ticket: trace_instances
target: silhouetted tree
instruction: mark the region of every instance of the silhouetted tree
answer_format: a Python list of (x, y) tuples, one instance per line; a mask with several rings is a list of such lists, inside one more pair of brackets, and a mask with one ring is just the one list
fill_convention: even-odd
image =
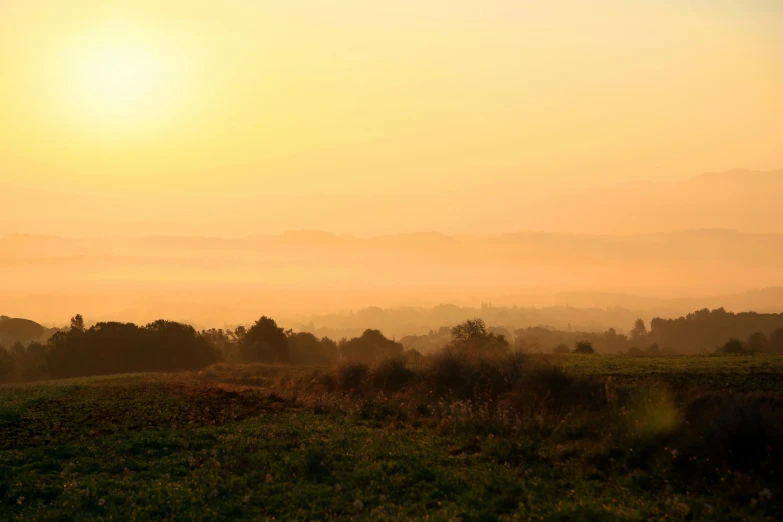
[(244, 342), (247, 334), (247, 330), (243, 325), (242, 327), (241, 325), (236, 327), (234, 331), (234, 335), (238, 344), (241, 346)]
[(166, 371), (187, 370), (197, 370), (203, 368), (220, 360), (221, 354), (219, 350), (213, 346), (191, 326), (173, 321), (159, 320), (146, 325), (143, 334), (147, 341), (148, 349), (157, 353), (157, 369)]
[(423, 359), (423, 355), (418, 351), (414, 349), (403, 352), (403, 359), (407, 368), (417, 369), (421, 367)]
[(628, 343), (628, 337), (622, 334), (618, 334), (614, 328), (610, 328), (604, 333), (600, 342), (603, 351), (606, 351), (612, 353), (618, 353), (626, 350)]
[(240, 358), (238, 341), (234, 333), (230, 330), (216, 329), (202, 330), (201, 335), (212, 347), (221, 352), (223, 361), (233, 363), (239, 362)]
[(478, 341), (482, 341), (487, 335), (486, 325), (483, 319), (479, 318), (467, 320), (453, 327), (451, 331), (452, 341), (455, 344), (470, 344)]
[(7, 382), (11, 381), (13, 376), (14, 370), (14, 359), (10, 353), (6, 350), (7, 349), (0, 344), (0, 383)]
[(286, 333), (291, 352), (291, 361), (298, 364), (321, 366), (329, 366), (337, 363), (339, 356), (339, 350), (337, 344), (326, 336), (319, 340), (313, 333), (303, 332), (293, 333), (291, 330)]
[(783, 314), (761, 314), (753, 312), (731, 313), (722, 308), (713, 310), (703, 309), (679, 318), (671, 319), (654, 318), (651, 324), (649, 336), (650, 340), (662, 346), (684, 353), (700, 352), (705, 353), (713, 350), (715, 346), (722, 346), (728, 338), (741, 339), (746, 339), (755, 332), (771, 332), (779, 328), (783, 328)]
[[(105, 322), (97, 324), (86, 330), (80, 330), (77, 323), (75, 328), (59, 332), (52, 336), (45, 349), (45, 355), (40, 353), (32, 355), (44, 359), (43, 369), (50, 377), (68, 377), (131, 372), (196, 370), (218, 361), (222, 354), (191, 326), (175, 322), (160, 320), (141, 328), (131, 323)], [(33, 344), (26, 351), (39, 350)]]
[(719, 351), (725, 354), (736, 354), (743, 353), (745, 350), (742, 342), (734, 338), (732, 338), (722, 346)]
[(70, 327), (72, 331), (84, 332), (85, 328), (85, 325), (83, 317), (80, 313), (71, 318), (70, 323)]
[(452, 339), (452, 348), (461, 351), (474, 354), (481, 354), (500, 353), (508, 351), (509, 347), (508, 342), (503, 334), (498, 335), (494, 332), (488, 332), (483, 319), (478, 318), (467, 320), (453, 327), (451, 331)]
[(773, 353), (783, 353), (783, 328), (779, 328), (771, 333), (768, 343), (769, 350)]
[(581, 354), (591, 354), (595, 351), (592, 345), (589, 341), (576, 341), (575, 346), (574, 353)]
[(636, 340), (646, 336), (648, 332), (645, 324), (644, 319), (638, 318), (635, 322), (630, 334), (631, 335), (631, 339)]
[(246, 333), (240, 346), (240, 351), (244, 360), (256, 362), (275, 363), (290, 363), (290, 348), (284, 330), (272, 319), (263, 315)]
[(751, 334), (747, 341), (746, 345), (748, 350), (752, 352), (762, 352), (767, 351), (768, 347), (768, 340), (766, 335), (762, 332), (756, 332)]
[(398, 357), (403, 354), (403, 347), (401, 343), (388, 339), (378, 330), (369, 329), (364, 331), (360, 337), (356, 337), (349, 340), (345, 339), (341, 340), (339, 347), (343, 358), (347, 360), (366, 363), (370, 363), (387, 358)]
[(16, 377), (21, 381), (28, 381), (44, 379), (47, 375), (44, 370), (45, 359), (46, 355), (46, 346), (38, 342), (32, 342), (26, 347), (19, 342), (17, 342), (10, 352), (16, 361)]

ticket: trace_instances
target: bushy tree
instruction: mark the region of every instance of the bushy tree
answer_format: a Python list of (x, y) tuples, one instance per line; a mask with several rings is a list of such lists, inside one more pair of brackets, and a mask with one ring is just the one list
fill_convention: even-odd
[(476, 318), (467, 320), (455, 326), (451, 329), (452, 341), (455, 344), (460, 344), (467, 345), (473, 343), (480, 342), (484, 340), (488, 334), (484, 320), (480, 318)]
[(769, 339), (768, 344), (769, 350), (773, 353), (783, 353), (783, 328), (779, 328), (772, 332)]
[(744, 346), (741, 341), (735, 338), (731, 338), (720, 348), (719, 352), (726, 354), (736, 354), (743, 353), (745, 350)]
[(229, 330), (217, 329), (212, 328), (201, 332), (201, 336), (215, 349), (220, 352), (222, 361), (230, 363), (235, 363), (240, 361), (239, 344), (235, 333)]
[(451, 348), (459, 351), (474, 354), (484, 354), (503, 353), (509, 351), (509, 344), (504, 335), (499, 335), (494, 332), (488, 332), (483, 319), (478, 318), (465, 321), (453, 327), (451, 331), (452, 339)]
[(39, 342), (33, 342), (25, 347), (20, 343), (16, 343), (11, 352), (16, 361), (16, 368), (18, 380), (23, 381), (30, 381), (43, 379), (47, 377), (44, 366), (46, 361), (47, 347)]
[(575, 348), (573, 352), (579, 354), (590, 354), (595, 353), (592, 344), (588, 341), (577, 341), (575, 344)]
[(401, 343), (388, 339), (378, 330), (369, 329), (364, 331), (360, 337), (356, 337), (349, 340), (345, 339), (341, 340), (339, 347), (343, 358), (350, 361), (369, 363), (387, 358), (398, 357), (403, 354), (403, 347)]
[(85, 323), (82, 314), (77, 314), (71, 318), (70, 323), (71, 332), (72, 331), (84, 332), (85, 328)]
[(213, 346), (191, 326), (173, 321), (159, 320), (148, 324), (144, 329), (143, 335), (147, 339), (148, 349), (158, 354), (157, 368), (165, 371), (190, 370), (197, 370), (221, 360), (221, 352)]
[(638, 318), (635, 322), (633, 327), (631, 331), (631, 339), (638, 340), (646, 336), (648, 332), (644, 321), (642, 318)]
[(330, 366), (336, 364), (339, 359), (339, 350), (337, 344), (327, 337), (319, 339), (311, 333), (305, 332), (301, 332), (295, 333), (291, 331), (286, 333), (291, 352), (291, 359), (292, 363), (317, 366)]
[(755, 332), (748, 337), (747, 344), (747, 349), (752, 352), (762, 352), (767, 351), (769, 341), (766, 335), (762, 332)]
[(43, 359), (43, 371), (50, 377), (68, 377), (131, 372), (197, 370), (220, 360), (221, 353), (191, 326), (171, 321), (159, 320), (142, 327), (131, 323), (101, 322), (85, 330), (80, 329), (80, 321), (74, 317), (74, 327), (67, 331), (61, 331), (52, 336), (44, 350), (33, 344), (26, 349), (32, 361), (38, 358)]
[(250, 362), (281, 363), (290, 363), (290, 348), (284, 330), (272, 319), (263, 315), (243, 336), (240, 346), (240, 352), (244, 360)]
[(772, 332), (776, 329), (783, 328), (783, 314), (764, 314), (752, 312), (733, 313), (721, 308), (712, 310), (703, 309), (675, 319), (654, 318), (651, 324), (649, 339), (663, 347), (670, 347), (677, 351), (684, 353), (705, 352), (713, 351), (716, 346), (722, 346), (728, 338), (746, 339), (756, 332)]
[(0, 344), (0, 383), (7, 382), (13, 380), (14, 369), (14, 359), (7, 349)]

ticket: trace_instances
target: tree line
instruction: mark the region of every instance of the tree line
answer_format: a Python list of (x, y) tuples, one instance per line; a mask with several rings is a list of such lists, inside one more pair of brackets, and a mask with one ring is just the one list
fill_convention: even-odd
[[(783, 353), (783, 314), (761, 314), (753, 312), (732, 313), (720, 308), (713, 310), (700, 310), (676, 319), (652, 318), (649, 328), (642, 318), (637, 319), (627, 333), (621, 333), (613, 328), (600, 332), (571, 331), (544, 326), (532, 326), (524, 328), (516, 328), (496, 326), (487, 327), (487, 331), (503, 337), (516, 351), (541, 353), (563, 353), (573, 351), (579, 342), (588, 342), (595, 351), (603, 353), (628, 353), (634, 355), (679, 354), (704, 354), (727, 351), (736, 352), (741, 344), (742, 351)], [(451, 327), (442, 327), (427, 334), (406, 336), (400, 340), (407, 350), (416, 350), (424, 354), (438, 352), (451, 343)], [(731, 339), (732, 343), (727, 350), (726, 345)]]
[(402, 355), (403, 349), (400, 343), (386, 338), (380, 331), (369, 329), (357, 337), (335, 341), (325, 337), (319, 339), (313, 334), (282, 329), (272, 318), (264, 316), (248, 328), (241, 326), (232, 330), (214, 329), (198, 331), (189, 325), (172, 321), (159, 320), (140, 327), (132, 323), (100, 322), (87, 328), (81, 315), (75, 315), (70, 322), (70, 327), (57, 332), (45, 343), (34, 341), (26, 345), (17, 341), (9, 350), (0, 344), (0, 382), (23, 381), (136, 372), (156, 372), (197, 371), (217, 362), (240, 363), (260, 362), (264, 363), (318, 366), (330, 366), (343, 359), (367, 363)]
[(601, 333), (557, 330), (539, 326), (509, 330), (503, 327), (487, 327), (482, 318), (469, 319), (451, 327), (443, 327), (424, 336), (407, 336), (399, 342), (385, 337), (379, 330), (367, 329), (361, 335), (336, 341), (309, 333), (282, 329), (271, 317), (263, 316), (249, 327), (240, 326), (233, 329), (213, 329), (198, 331), (189, 325), (161, 319), (140, 327), (132, 323), (100, 322), (87, 328), (81, 315), (73, 316), (69, 328), (58, 331), (45, 342), (33, 341), (25, 345), (20, 340), (7, 349), (0, 344), (0, 382), (21, 381), (134, 372), (167, 371), (197, 371), (217, 362), (331, 366), (345, 360), (369, 364), (382, 360), (404, 357), (411, 362), (425, 354), (445, 350), (484, 355), (508, 353), (512, 351), (547, 353), (628, 353), (634, 355), (651, 355), (673, 353), (728, 353), (761, 352), (783, 353), (783, 314), (730, 313), (722, 309), (701, 310), (676, 319), (652, 319), (649, 330), (642, 319), (637, 319), (627, 335), (610, 328)]

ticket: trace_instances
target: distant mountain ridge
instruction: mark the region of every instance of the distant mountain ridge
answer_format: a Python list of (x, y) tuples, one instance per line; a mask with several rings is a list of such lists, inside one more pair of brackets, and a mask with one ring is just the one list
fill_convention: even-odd
[(783, 184), (783, 169), (772, 170), (768, 171), (760, 171), (738, 168), (720, 172), (713, 172), (705, 173), (695, 176), (690, 179), (691, 182), (719, 182), (742, 183), (750, 182), (755, 183), (779, 183)]
[[(270, 194), (251, 189), (237, 191), (235, 186), (216, 186), (207, 200), (179, 192), (133, 191), (97, 195), (75, 189), (67, 193), (0, 183), (0, 206), (4, 212), (0, 235), (15, 232), (69, 236), (76, 230), (80, 236), (139, 236), (153, 232), (166, 236), (224, 236), (239, 237), (279, 234), (286, 230), (330, 230), (341, 236), (352, 234), (367, 237), (436, 231), (449, 236), (513, 233), (520, 230), (601, 235), (606, 234), (664, 233), (674, 230), (713, 228), (736, 230), (748, 233), (783, 233), (783, 208), (778, 199), (783, 190), (783, 169), (764, 171), (739, 169), (704, 174), (680, 180), (631, 181), (590, 185), (532, 183), (512, 180), (469, 186), (446, 187), (441, 191), (400, 194), (308, 193), (305, 186), (300, 194)], [(48, 212), (30, 213), (30, 200)], [(167, 199), (175, 200), (177, 205), (166, 205)]]
[(45, 342), (59, 329), (53, 328), (47, 328), (29, 319), (16, 318), (0, 315), (0, 346), (10, 349), (14, 344), (19, 343), (25, 345), (33, 341)]
[[(673, 232), (607, 235), (548, 232), (521, 232), (483, 236), (412, 233), (364, 237), (309, 231), (231, 239), (215, 237), (173, 236), (75, 238), (21, 235), (0, 236), (0, 308), (16, 315), (62, 322), (76, 312), (95, 318), (122, 317), (141, 322), (162, 317), (208, 324), (249, 321), (259, 311), (282, 317), (362, 308), (370, 304), (381, 306), (430, 306), (447, 301), (465, 306), (491, 300), (499, 304), (606, 306), (627, 305), (624, 299), (606, 300), (595, 295), (638, 296), (648, 304), (636, 308), (684, 313), (698, 308), (728, 306), (722, 296), (737, 296), (749, 291), (783, 286), (783, 234), (754, 233), (708, 228)], [(783, 311), (783, 301), (774, 293), (759, 293), (731, 301), (735, 310)], [(676, 299), (686, 299), (687, 307), (676, 303)]]

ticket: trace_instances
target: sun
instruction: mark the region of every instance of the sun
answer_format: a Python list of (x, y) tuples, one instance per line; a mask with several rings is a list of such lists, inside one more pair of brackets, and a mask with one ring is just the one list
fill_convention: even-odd
[(148, 32), (136, 29), (106, 28), (84, 36), (70, 46), (62, 63), (61, 85), (65, 104), (74, 119), (83, 124), (123, 128), (154, 124), (160, 121), (176, 100), (176, 61), (165, 43)]
[(126, 42), (113, 42), (96, 47), (90, 54), (85, 56), (79, 71), (82, 94), (93, 109), (109, 118), (128, 115), (140, 110), (144, 110), (161, 95), (161, 90), (165, 87), (162, 83), (163, 70), (160, 62), (149, 49)]

